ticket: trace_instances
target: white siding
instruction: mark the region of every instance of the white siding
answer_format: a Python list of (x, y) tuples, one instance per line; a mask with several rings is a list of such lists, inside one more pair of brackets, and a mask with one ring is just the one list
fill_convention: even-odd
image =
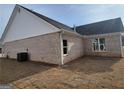
[(21, 8), (21, 11), (16, 14), (14, 19), (9, 28), (4, 40), (4, 42), (15, 41), (13, 40), (18, 40), (26, 38), (35, 36), (40, 35), (41, 35), (53, 32), (59, 31), (59, 29), (45, 21), (40, 18), (39, 18), (31, 13)]

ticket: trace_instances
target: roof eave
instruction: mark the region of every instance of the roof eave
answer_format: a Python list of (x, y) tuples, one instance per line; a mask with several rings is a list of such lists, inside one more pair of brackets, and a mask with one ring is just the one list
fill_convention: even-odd
[(61, 31), (63, 31), (67, 33), (72, 34), (78, 36), (82, 38), (83, 36), (79, 34), (76, 32), (69, 31), (65, 29), (61, 29)]

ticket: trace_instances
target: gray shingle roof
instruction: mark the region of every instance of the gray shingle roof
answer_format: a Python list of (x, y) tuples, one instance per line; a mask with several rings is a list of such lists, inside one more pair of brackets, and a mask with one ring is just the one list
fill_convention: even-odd
[(56, 27), (60, 29), (66, 29), (64, 30), (74, 31), (71, 29), (72, 28), (66, 25), (56, 21), (45, 16), (36, 12), (31, 10), (19, 5), (21, 7), (32, 13), (37, 16), (51, 24)]
[(82, 35), (87, 35), (102, 34), (109, 33), (120, 32), (124, 32), (124, 29), (123, 24), (121, 20), (121, 18), (114, 18), (116, 19), (112, 19), (99, 22), (89, 24), (80, 26), (77, 26), (76, 29), (77, 32)]
[[(107, 33), (120, 32), (124, 32), (124, 29), (123, 24), (121, 20), (121, 18), (114, 18), (116, 19), (112, 19), (98, 22), (85, 25), (79, 26), (76, 27), (76, 31), (80, 34), (83, 35), (87, 35), (102, 34)], [(74, 31), (73, 28), (70, 27), (66, 25), (54, 20), (47, 17), (43, 15), (29, 9), (19, 5), (21, 7), (25, 9), (30, 12), (46, 21), (51, 24), (58, 28), (67, 30), (72, 31)]]

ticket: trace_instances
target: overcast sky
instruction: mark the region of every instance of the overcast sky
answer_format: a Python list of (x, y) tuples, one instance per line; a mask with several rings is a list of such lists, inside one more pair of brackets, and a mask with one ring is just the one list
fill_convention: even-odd
[[(104, 4), (98, 5), (91, 5), (87, 4), (75, 5), (69, 4), (71, 5), (66, 4), (66, 5), (59, 4), (61, 5), (56, 5), (50, 4), (52, 5), (45, 4), (47, 5), (41, 5), (43, 4), (39, 5), (37, 4), (33, 5), (29, 4), (31, 5), (21, 5), (23, 6), (33, 10), (49, 17), (60, 22), (65, 24), (69, 26), (73, 26), (74, 24), (78, 26), (78, 25), (82, 25), (91, 23), (104, 20), (120, 17), (121, 17), (124, 23), (124, 5), (102, 5)], [(16, 5), (0, 5), (0, 38), (2, 34), (6, 25), (13, 10), (15, 6)]]

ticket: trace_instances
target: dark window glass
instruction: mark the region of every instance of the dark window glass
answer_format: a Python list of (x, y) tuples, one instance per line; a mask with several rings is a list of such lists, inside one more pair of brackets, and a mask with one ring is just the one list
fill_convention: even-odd
[(63, 46), (67, 46), (67, 40), (63, 40)]
[(67, 48), (63, 48), (63, 54), (67, 54)]
[(67, 40), (63, 40), (63, 54), (67, 54), (68, 50), (68, 47)]
[(0, 53), (2, 53), (2, 48), (0, 48)]
[(105, 51), (105, 49), (104, 45), (100, 45), (100, 49), (101, 51)]
[(100, 38), (99, 40), (100, 44), (105, 44), (105, 38)]

